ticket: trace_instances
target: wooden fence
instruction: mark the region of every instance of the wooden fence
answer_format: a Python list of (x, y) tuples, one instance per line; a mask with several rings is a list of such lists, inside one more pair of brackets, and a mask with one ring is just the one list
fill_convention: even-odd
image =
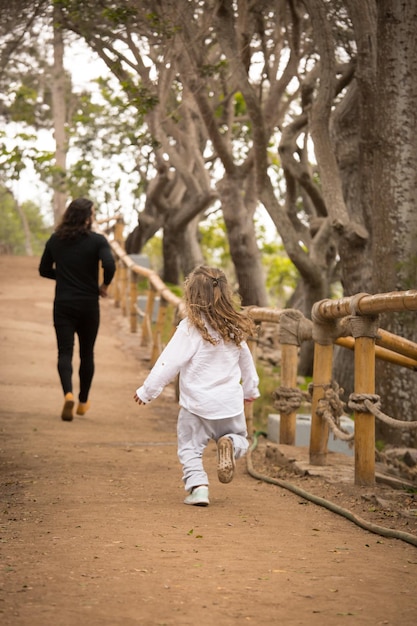
[[(376, 295), (360, 294), (335, 300), (324, 300), (315, 304), (312, 311), (312, 320), (308, 320), (298, 310), (250, 307), (249, 313), (258, 325), (264, 322), (276, 324), (281, 351), (281, 386), (275, 391), (276, 404), (280, 412), (280, 444), (295, 445), (297, 410), (305, 396), (297, 387), (297, 372), (299, 348), (303, 341), (314, 340), (313, 380), (310, 391), (312, 417), (309, 450), (311, 465), (326, 465), (330, 428), (338, 437), (348, 438), (337, 426), (341, 405), (337, 385), (332, 379), (333, 352), (335, 344), (354, 351), (354, 391), (348, 405), (354, 413), (355, 485), (373, 485), (375, 481), (375, 418), (389, 420), (405, 428), (417, 428), (417, 422), (399, 422), (380, 412), (379, 398), (375, 394), (375, 359), (379, 358), (417, 371), (417, 344), (389, 333), (378, 327), (378, 314), (405, 311), (417, 311), (417, 289)], [(117, 260), (117, 269), (110, 293), (124, 316), (129, 316), (131, 333), (138, 332), (138, 320), (141, 316), (141, 345), (150, 347), (151, 366), (155, 362), (163, 347), (162, 332), (169, 311), (176, 322), (185, 315), (184, 302), (168, 288), (153, 270), (137, 265), (124, 250), (121, 236), (122, 223), (118, 220), (114, 233), (114, 239), (108, 239)], [(138, 310), (138, 281), (146, 281), (146, 305), (144, 310)], [(249, 434), (253, 433), (252, 405), (248, 406), (246, 415)], [(157, 318), (153, 321), (155, 297), (160, 297)], [(256, 362), (256, 337), (249, 344)]]

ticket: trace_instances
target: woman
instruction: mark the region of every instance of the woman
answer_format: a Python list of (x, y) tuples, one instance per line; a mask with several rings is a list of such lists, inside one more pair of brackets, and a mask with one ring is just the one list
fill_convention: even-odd
[[(80, 357), (79, 380), (79, 402), (76, 411), (78, 415), (84, 415), (90, 407), (88, 397), (94, 373), (94, 347), (100, 322), (99, 296), (106, 297), (108, 287), (115, 273), (115, 264), (111, 249), (105, 237), (91, 230), (94, 216), (93, 202), (88, 199), (80, 198), (72, 201), (67, 208), (60, 223), (46, 244), (39, 266), (40, 276), (56, 280), (53, 316), (58, 348), (58, 371), (64, 395), (64, 402), (61, 417), (64, 421), (72, 421), (73, 417), (74, 399), (72, 381), (72, 363), (74, 343), (74, 334), (78, 335)], [(103, 283), (99, 285), (99, 262), (103, 266)]]

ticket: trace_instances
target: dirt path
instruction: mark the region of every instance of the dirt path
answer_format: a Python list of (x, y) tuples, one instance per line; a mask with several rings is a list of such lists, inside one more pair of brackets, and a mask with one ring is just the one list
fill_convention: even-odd
[(177, 625), (224, 626), (241, 624), (302, 626), (376, 625), (415, 626), (417, 611), (417, 549), (412, 545), (366, 532), (350, 522), (273, 485), (256, 481), (248, 475), (244, 461), (239, 464), (235, 480), (227, 486), (216, 481), (214, 446), (209, 447), (205, 460), (212, 482), (210, 486), (211, 506), (204, 508), (184, 506), (180, 468), (176, 456), (176, 409), (173, 390), (168, 388), (156, 403), (141, 409), (131, 400), (134, 390), (148, 370), (137, 336), (129, 336), (119, 313), (108, 300), (102, 304), (102, 323), (96, 351), (96, 373), (91, 397), (92, 407), (87, 416), (65, 424), (59, 417), (62, 401), (55, 365), (55, 339), (51, 322), (53, 283), (37, 277), (37, 259), (0, 257), (0, 368), (1, 524), (0, 623), (4, 626), (150, 626)]

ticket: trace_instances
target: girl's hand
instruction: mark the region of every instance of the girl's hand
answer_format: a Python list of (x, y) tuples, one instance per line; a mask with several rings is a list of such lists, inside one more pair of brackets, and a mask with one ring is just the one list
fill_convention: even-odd
[(243, 401), (246, 403), (250, 403), (254, 402), (255, 398), (248, 398)]
[(135, 401), (136, 402), (140, 405), (144, 405), (145, 404), (137, 394), (136, 392), (135, 395), (133, 397)]

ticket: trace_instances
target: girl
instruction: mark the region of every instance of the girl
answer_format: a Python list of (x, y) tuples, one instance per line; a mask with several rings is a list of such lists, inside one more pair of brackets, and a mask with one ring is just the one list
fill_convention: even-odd
[(145, 404), (156, 398), (167, 384), (179, 374), (179, 398), (180, 408), (177, 425), (178, 447), (178, 456), (183, 469), (183, 479), (185, 490), (189, 492), (184, 502), (190, 505), (205, 506), (209, 505), (208, 477), (203, 467), (203, 453), (210, 439), (217, 441), (217, 471), (220, 482), (228, 483), (232, 480), (235, 466), (235, 459), (243, 456), (248, 448), (247, 432), (244, 411), (244, 401), (251, 402), (260, 395), (258, 388), (259, 380), (246, 339), (253, 327), (253, 322), (247, 315), (234, 309), (232, 294), (225, 275), (221, 270), (200, 265), (189, 276), (185, 282), (185, 300), (187, 317), (180, 322), (173, 336), (161, 354), (142, 386), (137, 389), (133, 399), (139, 404)]

